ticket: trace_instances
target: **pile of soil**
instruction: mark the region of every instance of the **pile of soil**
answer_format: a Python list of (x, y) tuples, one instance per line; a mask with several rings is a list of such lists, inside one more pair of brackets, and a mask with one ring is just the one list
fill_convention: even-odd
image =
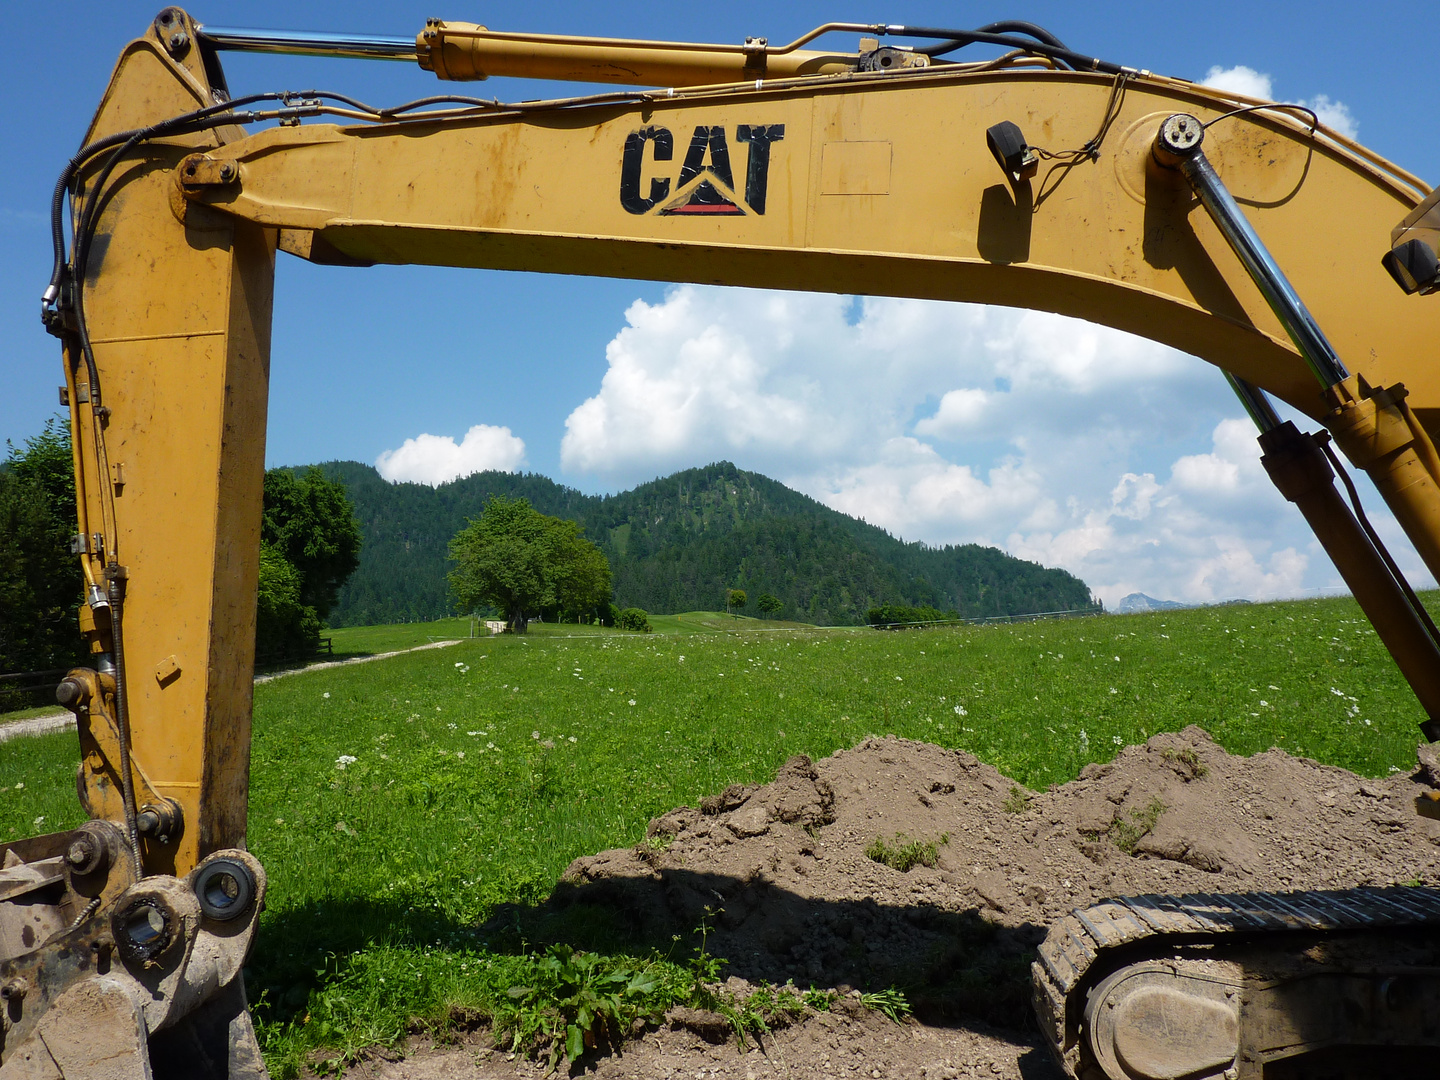
[[(1275, 750), (1247, 758), (1230, 755), (1197, 727), (1124, 749), (1112, 763), (1089, 765), (1072, 783), (1030, 793), (970, 754), (894, 737), (875, 738), (816, 762), (799, 755), (786, 762), (771, 785), (733, 787), (693, 808), (680, 807), (651, 822), (646, 843), (575, 860), (546, 906), (550, 915), (574, 924), (591, 908), (625, 922), (638, 940), (664, 949), (705, 922), (708, 948), (737, 980), (839, 988), (841, 1007), (774, 1036), (760, 1054), (712, 1044), (684, 1018), (631, 1044), (624, 1055), (588, 1064), (600, 1076), (1053, 1076), (1028, 1015), (1029, 960), (1051, 921), (1072, 909), (1114, 895), (1349, 887), (1417, 882), (1440, 885), (1440, 823), (1414, 812), (1425, 772), (1372, 780)], [(901, 1025), (857, 1004), (859, 991), (906, 986), (918, 1021)], [(934, 843), (935, 865), (898, 870), (866, 855), (878, 839), (891, 849)], [(474, 1076), (517, 1075), (529, 1066), (471, 1050), (465, 1059)], [(391, 1065), (374, 1062), (375, 1077), (425, 1076), (425, 1057)]]

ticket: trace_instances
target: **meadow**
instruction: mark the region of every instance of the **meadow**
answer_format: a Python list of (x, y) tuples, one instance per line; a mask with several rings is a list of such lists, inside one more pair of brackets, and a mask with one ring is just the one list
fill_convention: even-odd
[[(334, 631), (336, 654), (384, 651), (458, 637), (461, 643), (365, 664), (290, 675), (256, 687), (248, 846), (267, 866), (271, 892), (246, 980), (272, 1070), (285, 1077), (319, 1049), (342, 1056), (373, 1042), (394, 1042), (419, 1022), (491, 1017), (520, 1030), (512, 987), (535, 984), (547, 942), (518, 942), (483, 928), (498, 904), (539, 904), (574, 857), (641, 841), (648, 819), (739, 782), (764, 783), (790, 754), (824, 756), (873, 734), (893, 734), (968, 750), (1033, 790), (1061, 782), (1156, 733), (1199, 723), (1232, 753), (1252, 754), (1274, 746), (1369, 776), (1413, 768), (1421, 710), (1353, 601), (1340, 598), (1014, 624), (890, 632), (797, 628), (716, 614), (652, 617), (654, 635), (540, 624), (529, 635), (468, 639), (468, 621)], [(83, 820), (74, 795), (75, 741), (66, 733), (0, 744), (0, 839), (65, 829)], [(659, 954), (638, 949), (594, 926), (564, 928), (563, 936), (606, 951), (638, 1006), (686, 993), (685, 974), (710, 961), (686, 940)]]

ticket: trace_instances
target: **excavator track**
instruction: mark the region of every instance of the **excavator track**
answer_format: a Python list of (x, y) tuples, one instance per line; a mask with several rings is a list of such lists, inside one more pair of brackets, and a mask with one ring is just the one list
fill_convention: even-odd
[[(1091, 1001), (1109, 994), (1130, 973), (1186, 986), (1206, 1020), (1217, 1016), (1236, 1052), (1229, 1062), (1216, 1053), (1185, 1075), (1231, 1079), (1276, 1075), (1265, 1066), (1313, 1047), (1296, 1044), (1275, 1051), (1275, 1017), (1242, 1018), (1242, 1011), (1275, 1012), (1278, 986), (1284, 1010), (1350, 1010), (1349, 1032), (1357, 1044), (1383, 1045), (1395, 1043), (1384, 1018), (1353, 1020), (1356, 1011), (1409, 1009), (1430, 1016), (1418, 1041), (1424, 1046), (1440, 1047), (1440, 1022), (1432, 1010), (1440, 997), (1440, 967), (1436, 966), (1434, 930), (1440, 930), (1440, 890), (1413, 885), (1328, 891), (1123, 896), (1072, 912), (1053, 923), (1032, 967), (1035, 1013), (1047, 1043), (1066, 1074), (1079, 1080), (1135, 1080), (1152, 1075), (1182, 1075), (1162, 1068), (1153, 1074), (1108, 1047), (1090, 1045), (1096, 1034), (1093, 1013), (1102, 1006), (1114, 1009), (1117, 1001)], [(1312, 1039), (1317, 1023), (1331, 1025), (1316, 1046), (1346, 1042), (1332, 1023), (1307, 1017), (1291, 1025)], [(1168, 1055), (1180, 1041), (1173, 1014), (1162, 1022)], [(1350, 955), (1337, 961), (1322, 955), (1328, 945), (1344, 942)], [(1303, 956), (1305, 962), (1275, 962), (1287, 952)], [(1357, 1010), (1350, 998), (1381, 1001)], [(1259, 1037), (1249, 1031), (1257, 1025), (1268, 1029)]]

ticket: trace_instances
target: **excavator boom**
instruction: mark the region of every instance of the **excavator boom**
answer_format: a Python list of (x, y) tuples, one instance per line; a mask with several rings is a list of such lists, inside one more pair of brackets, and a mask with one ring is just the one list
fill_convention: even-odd
[[(433, 19), (413, 40), (277, 34), (203, 26), (170, 7), (122, 54), (94, 120), (56, 195), (70, 194), (74, 243), (67, 252), (57, 216), (57, 268), (46, 297), (46, 322), (63, 343), (80, 515), (75, 546), (88, 582), (81, 623), (96, 664), (67, 678), (61, 700), (78, 715), (87, 831), (8, 844), (2, 878), (43, 864), (47, 934), (37, 947), (0, 957), (0, 977), (47, 988), (9, 1005), (0, 1078), (43, 1045), (59, 1076), (84, 1075), (91, 1051), (72, 1037), (79, 1016), (100, 1016), (113, 1038), (104, 1052), (145, 1075), (152, 1050), (202, 1045), (215, 1077), (261, 1074), (237, 975), (264, 893), (263, 869), (243, 851), (272, 289), (277, 251), (333, 266), (415, 263), (972, 301), (1050, 310), (1141, 334), (1207, 360), (1228, 375), (1262, 428), (1276, 480), (1322, 530), (1336, 529), (1332, 550), (1433, 720), (1440, 720), (1440, 650), (1367, 531), (1346, 523), (1318, 442), (1297, 442), (1273, 416), (1267, 393), (1325, 425), (1350, 459), (1373, 477), (1433, 573), (1440, 575), (1440, 371), (1428, 360), (1440, 333), (1440, 309), (1396, 289), (1395, 259), (1425, 287), (1423, 252), (1407, 242), (1433, 235), (1433, 199), (1417, 179), (1298, 112), (1082, 56), (1027, 23), (963, 31), (832, 23), (790, 44), (692, 45), (512, 34)], [(407, 59), (449, 81), (511, 75), (650, 87), (513, 105), (448, 93), (385, 111), (333, 94), (227, 96), (218, 54), (233, 48)], [(1058, 1055), (1073, 1070), (1105, 1058), (1079, 1046), (1076, 995), (1115, 972), (1101, 964), (1054, 991)], [(1195, 172), (1210, 167), (1260, 255), (1244, 257)], [(995, 61), (952, 64), (939, 54), (969, 39), (1013, 49)], [(1325, 367), (1277, 295), (1298, 297), (1335, 363)], [(475, 332), (425, 311), (423, 329), (441, 348)], [(835, 30), (864, 35), (853, 54), (806, 47)], [(1166, 156), (1163, 127), (1196, 137)], [(909, 35), (932, 46), (882, 46), (879, 39)]]

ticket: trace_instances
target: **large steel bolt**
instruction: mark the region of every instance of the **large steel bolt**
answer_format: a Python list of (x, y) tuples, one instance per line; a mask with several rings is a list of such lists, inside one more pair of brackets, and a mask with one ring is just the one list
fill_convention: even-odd
[(1204, 136), (1204, 126), (1196, 116), (1180, 113), (1169, 116), (1160, 126), (1154, 147), (1154, 153), (1157, 160), (1166, 167), (1174, 167), (1181, 161), (1192, 157), (1199, 152)]
[(72, 678), (66, 678), (57, 685), (55, 693), (57, 703), (68, 709), (74, 709), (85, 699), (86, 689), (80, 681)]
[(87, 835), (79, 835), (70, 843), (65, 856), (68, 864), (73, 868), (79, 869), (89, 863), (95, 855), (95, 845), (93, 839)]

